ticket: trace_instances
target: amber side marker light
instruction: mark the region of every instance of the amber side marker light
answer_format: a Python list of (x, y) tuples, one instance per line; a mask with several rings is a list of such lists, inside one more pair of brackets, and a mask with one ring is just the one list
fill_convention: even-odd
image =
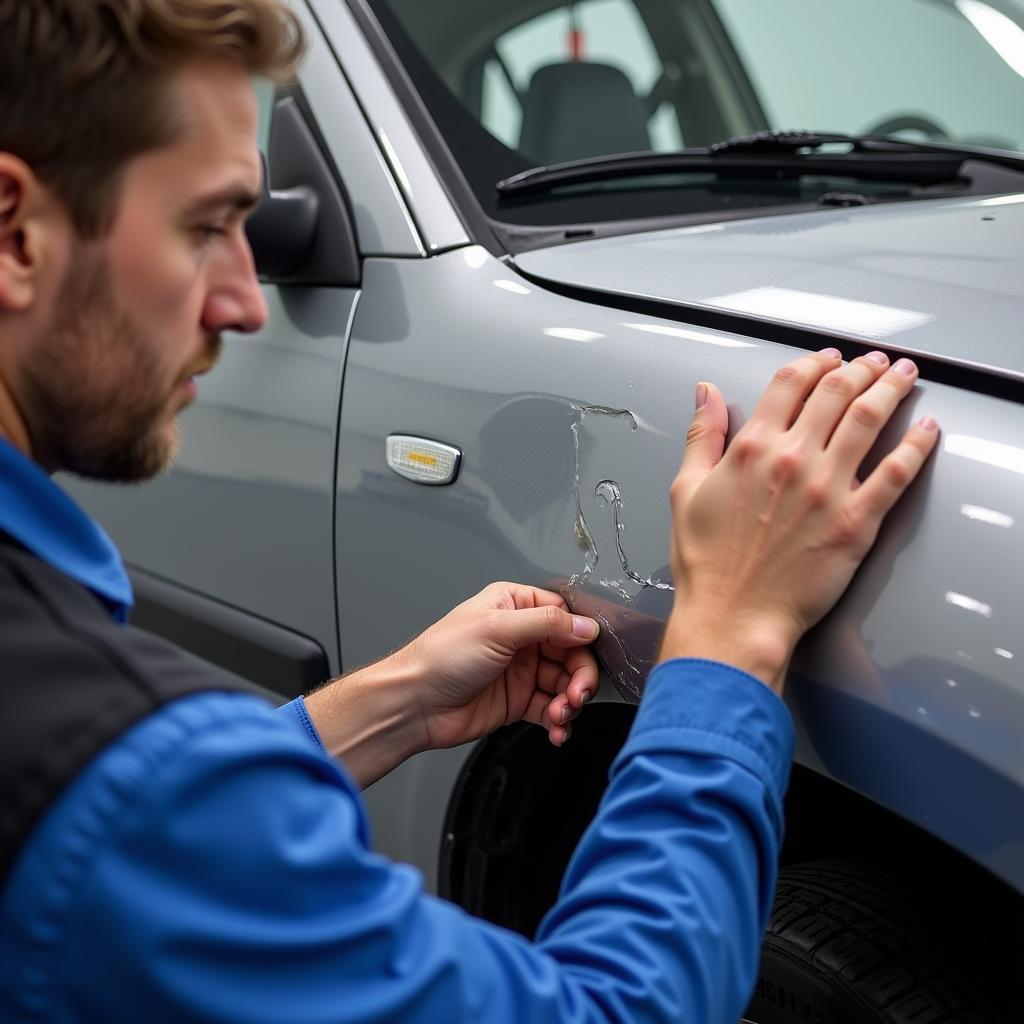
[(398, 475), (415, 482), (430, 485), (442, 485), (452, 483), (457, 476), (462, 454), (458, 448), (431, 439), (409, 435), (392, 434), (386, 438), (386, 455), (388, 466)]

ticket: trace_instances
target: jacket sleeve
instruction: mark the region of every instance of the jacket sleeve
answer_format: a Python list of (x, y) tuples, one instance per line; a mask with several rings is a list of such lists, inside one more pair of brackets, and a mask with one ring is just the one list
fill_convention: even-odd
[(217, 697), (168, 707), (164, 731), (136, 749), (121, 749), (114, 784), (105, 786), (90, 819), (95, 843), (62, 869), (72, 875), (51, 970), (64, 1020), (234, 1022), (478, 1022), (691, 1021), (695, 1024), (736, 1024), (753, 985), (759, 942), (773, 891), (792, 734), (784, 705), (758, 681), (722, 665), (679, 661), (656, 670), (597, 817), (578, 847), (563, 884), (562, 897), (532, 943), (425, 894), (415, 869), (393, 864), (369, 850), (362, 804), (347, 777), (290, 724), (246, 698)]

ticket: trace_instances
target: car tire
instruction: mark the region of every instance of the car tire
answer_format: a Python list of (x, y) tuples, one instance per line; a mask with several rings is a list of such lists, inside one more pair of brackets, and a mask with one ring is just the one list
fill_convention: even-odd
[(827, 862), (783, 868), (763, 946), (758, 980), (752, 1001), (742, 1019), (750, 1024), (1003, 1024), (1002, 1018), (988, 1009), (935, 941), (935, 934), (882, 875), (854, 864)]

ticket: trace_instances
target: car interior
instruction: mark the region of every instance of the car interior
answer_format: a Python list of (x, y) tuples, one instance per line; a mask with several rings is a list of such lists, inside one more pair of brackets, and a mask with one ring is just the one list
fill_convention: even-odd
[[(817, 204), (822, 196), (846, 196), (848, 204), (1018, 190), (976, 169), (941, 181), (835, 173), (787, 175), (660, 170), (556, 187), (531, 196), (496, 196), (495, 184), (529, 169), (622, 154), (667, 154), (700, 150), (761, 132), (806, 131), (892, 138), (905, 144), (986, 147), (1008, 152), (1024, 147), (1024, 79), (1015, 69), (1004, 35), (1024, 32), (1017, 22), (976, 0), (779, 0), (771, 5), (749, 0), (485, 0), (469, 5), (453, 0), (366, 0), (486, 216), (496, 221), (539, 225), (692, 216), (708, 210), (718, 216), (771, 207)], [(836, 142), (826, 151), (844, 155), (849, 149)], [(1002, 17), (995, 37), (989, 22)], [(964, 74), (947, 74), (954, 63)]]

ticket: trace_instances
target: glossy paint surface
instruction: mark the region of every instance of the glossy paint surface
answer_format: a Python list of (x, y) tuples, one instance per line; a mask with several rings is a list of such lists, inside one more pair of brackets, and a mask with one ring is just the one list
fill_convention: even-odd
[(824, 330), (831, 334), (1008, 370), (1024, 381), (1024, 347), (1021, 343), (1021, 325), (1024, 321), (1024, 194), (975, 199), (932, 200), (766, 217), (583, 242), (522, 254), (515, 261), (527, 274), (622, 295), (651, 297), (698, 308), (720, 310), (754, 319)]
[[(605, 628), (598, 646), (607, 678), (621, 699), (636, 701), (669, 605), (667, 488), (677, 466), (698, 380), (715, 380), (726, 393), (734, 428), (741, 424), (773, 371), (795, 353), (784, 346), (590, 305), (546, 292), (476, 247), (421, 261), (369, 260), (346, 367), (338, 462), (337, 542), (341, 650), (344, 663), (356, 665), (396, 646), (487, 582), (504, 577), (562, 589), (575, 607), (600, 617)], [(923, 380), (885, 433), (879, 449), (889, 447), (914, 416), (930, 413), (943, 425), (941, 446), (921, 479), (888, 519), (875, 550), (836, 611), (807, 639), (797, 660), (788, 695), (800, 732), (799, 759), (931, 830), (1024, 890), (1024, 653), (1019, 581), (1024, 575), (1024, 413), (1020, 406)], [(392, 433), (412, 433), (454, 445), (464, 452), (459, 478), (451, 487), (427, 488), (396, 476), (385, 464), (385, 438)], [(381, 790), (381, 808), (402, 797), (412, 806), (453, 780), (458, 761), (447, 754), (414, 761)], [(417, 844), (429, 849), (441, 824), (417, 813)], [(409, 833), (392, 822), (396, 835), (402, 855), (410, 856)]]

